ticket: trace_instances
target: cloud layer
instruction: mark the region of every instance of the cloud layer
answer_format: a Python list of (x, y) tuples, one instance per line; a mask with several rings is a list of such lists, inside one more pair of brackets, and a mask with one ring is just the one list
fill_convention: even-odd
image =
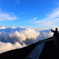
[(7, 52), (7, 51), (15, 49), (25, 47), (23, 46), (27, 46), (24, 44), (22, 45), (18, 42), (14, 43), (16, 44), (11, 44), (10, 42), (6, 43), (4, 42), (0, 42), (0, 53)]
[(6, 52), (6, 51), (14, 49), (21, 48), (28, 45), (38, 41), (49, 37), (52, 36), (52, 32), (51, 34), (50, 30), (40, 31), (36, 31), (35, 29), (31, 28), (17, 27), (18, 28), (14, 27), (11, 27), (7, 28), (3, 26), (1, 27), (0, 28), (0, 53)]

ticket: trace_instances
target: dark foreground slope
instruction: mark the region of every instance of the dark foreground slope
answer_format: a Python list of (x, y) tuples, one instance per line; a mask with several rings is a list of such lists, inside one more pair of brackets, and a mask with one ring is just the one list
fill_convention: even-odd
[(59, 59), (59, 46), (56, 46), (53, 41), (52, 39), (51, 41), (45, 42), (45, 45), (43, 50), (39, 59)]
[[(7, 52), (0, 54), (0, 59), (25, 59), (25, 57), (27, 57), (30, 52), (39, 44), (46, 41), (46, 40), (50, 40), (53, 37), (40, 41), (33, 44), (32, 44), (26, 47), (20, 49), (15, 49), (15, 50), (7, 51)], [(49, 50), (52, 50), (50, 48), (53, 47), (51, 46), (52, 43), (51, 44), (47, 42), (46, 44), (48, 44), (49, 45), (48, 51), (47, 48), (48, 46), (45, 46), (46, 48), (44, 48), (44, 51), (42, 52), (41, 57), (39, 58), (43, 59), (42, 56), (46, 56), (44, 55), (46, 53), (47, 54), (46, 49), (48, 52)], [(51, 46), (51, 47), (50, 46)]]

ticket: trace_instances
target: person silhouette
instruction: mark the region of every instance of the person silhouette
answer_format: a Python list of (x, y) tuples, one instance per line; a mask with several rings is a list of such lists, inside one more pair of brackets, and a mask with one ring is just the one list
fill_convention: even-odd
[(58, 37), (59, 39), (58, 32), (58, 28), (55, 28), (55, 30), (51, 30), (51, 32), (55, 33), (53, 35), (53, 40), (55, 45), (59, 44), (58, 43)]

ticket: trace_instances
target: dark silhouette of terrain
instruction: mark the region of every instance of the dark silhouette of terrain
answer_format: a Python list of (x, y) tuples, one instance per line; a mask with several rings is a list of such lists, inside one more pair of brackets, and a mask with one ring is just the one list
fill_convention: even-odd
[(43, 50), (39, 59), (59, 59), (59, 46), (54, 44), (53, 40), (50, 41), (46, 42), (45, 41), (45, 45)]

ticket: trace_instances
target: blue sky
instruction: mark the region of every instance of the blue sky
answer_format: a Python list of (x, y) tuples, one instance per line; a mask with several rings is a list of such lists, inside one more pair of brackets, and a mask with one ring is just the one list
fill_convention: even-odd
[(0, 26), (11, 27), (12, 26), (19, 27), (23, 26), (24, 27), (28, 27), (39, 28), (43, 29), (47, 28), (51, 28), (54, 27), (54, 28), (59, 26), (59, 0), (0, 0)]

